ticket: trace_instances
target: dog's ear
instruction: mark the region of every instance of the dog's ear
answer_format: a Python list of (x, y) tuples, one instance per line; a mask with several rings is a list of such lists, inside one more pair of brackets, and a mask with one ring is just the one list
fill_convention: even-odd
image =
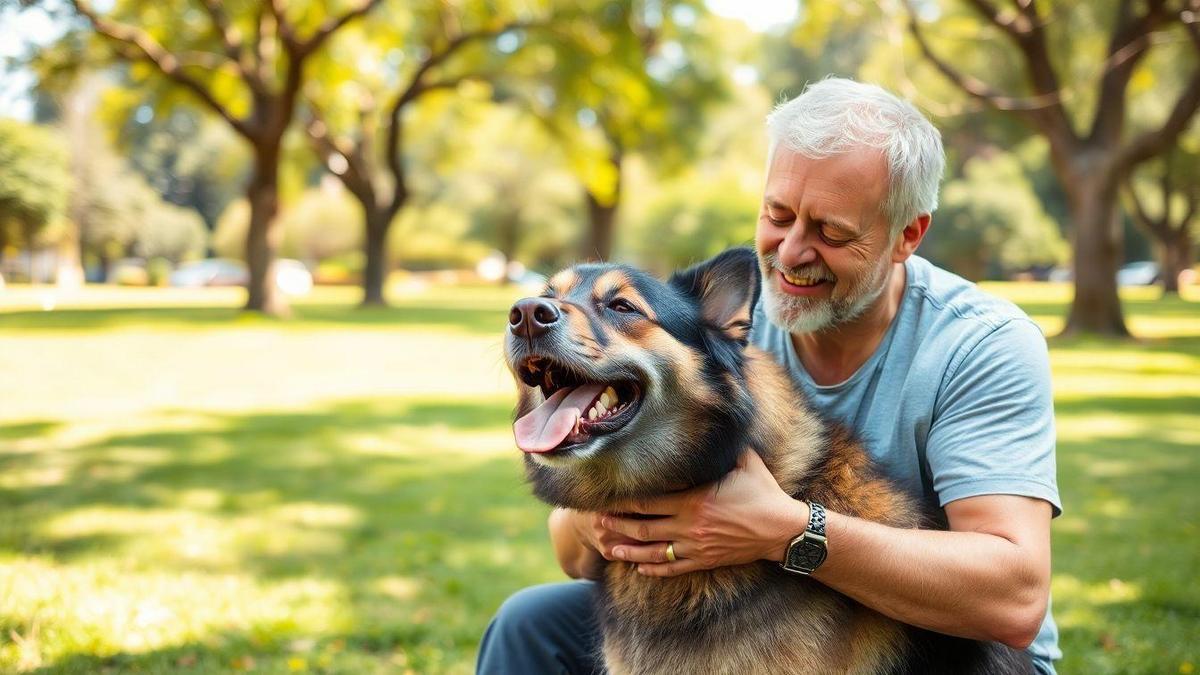
[(711, 259), (674, 274), (668, 283), (678, 291), (693, 298), (698, 302), (703, 319), (708, 326), (743, 346), (747, 344), (751, 327), (752, 313), (760, 292), (760, 273), (758, 260), (754, 251), (748, 248), (733, 248), (719, 254)]

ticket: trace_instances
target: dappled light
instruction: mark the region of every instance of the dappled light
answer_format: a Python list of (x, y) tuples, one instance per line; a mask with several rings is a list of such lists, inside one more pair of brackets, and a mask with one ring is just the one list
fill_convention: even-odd
[[(546, 508), (529, 495), (510, 436), (511, 386), (499, 365), (497, 333), (473, 333), (476, 312), (498, 325), (509, 295), (499, 291), (466, 294), (440, 286), (376, 315), (363, 316), (333, 304), (316, 320), (301, 303), (295, 321), (242, 323), (217, 317), (169, 307), (97, 310), (95, 319), (42, 321), (53, 314), (0, 311), (5, 367), (21, 368), (31, 384), (78, 372), (71, 389), (33, 387), (0, 417), (0, 487), (6, 516), (0, 524), (0, 626), (13, 637), (0, 642), (0, 663), (10, 668), (78, 672), (107, 668), (173, 671), (177, 669), (467, 672), (484, 622), (508, 593), (528, 584), (560, 578), (544, 530)], [(1157, 659), (1156, 632), (1200, 614), (1191, 576), (1197, 562), (1196, 531), (1200, 396), (1200, 318), (1188, 303), (1159, 310), (1171, 331), (1140, 346), (1108, 341), (1052, 341), (1059, 437), (1059, 480), (1067, 513), (1055, 523), (1055, 604), (1066, 648), (1079, 655), (1060, 670), (1079, 673), (1118, 656), (1123, 663)], [(165, 396), (162, 388), (110, 385), (126, 367), (129, 373), (158, 370), (182, 392), (184, 379), (201, 378), (205, 396)], [(429, 308), (453, 296), (458, 328), (431, 329)], [(96, 344), (126, 356), (118, 363), (89, 360)], [(1035, 299), (1028, 284), (993, 287), (1020, 300)], [(245, 377), (247, 372), (288, 377), (286, 387)], [(355, 353), (370, 353), (385, 365), (359, 365)]]

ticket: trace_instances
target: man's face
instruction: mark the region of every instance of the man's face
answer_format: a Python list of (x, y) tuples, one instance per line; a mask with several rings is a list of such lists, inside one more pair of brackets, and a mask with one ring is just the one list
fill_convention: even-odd
[(866, 148), (822, 159), (811, 159), (780, 146), (772, 159), (756, 232), (756, 246), (764, 278), (763, 300), (768, 319), (792, 333), (816, 332), (848, 323), (859, 317), (883, 291), (890, 275), (892, 242), (891, 229), (880, 211), (889, 180), (882, 154)]

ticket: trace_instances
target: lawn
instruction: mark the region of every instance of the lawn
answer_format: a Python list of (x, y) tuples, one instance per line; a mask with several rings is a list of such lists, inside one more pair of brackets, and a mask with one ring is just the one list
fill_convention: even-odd
[[(285, 322), (239, 315), (240, 291), (90, 290), (66, 297), (15, 285), (0, 296), (0, 672), (470, 672), (478, 636), (502, 598), (523, 585), (560, 578), (543, 529), (547, 509), (528, 496), (508, 429), (513, 390), (499, 356), (505, 309), (517, 291), (490, 287), (397, 288), (391, 310), (355, 311), (352, 289), (319, 289)], [(1052, 340), (1059, 433), (1059, 480), (1066, 511), (1055, 523), (1054, 601), (1067, 655), (1061, 673), (1187, 673), (1200, 663), (1200, 456), (1200, 298), (1158, 300), (1154, 289), (1138, 289), (1125, 299), (1138, 342)], [(1050, 331), (1058, 328), (1069, 291), (1062, 286), (997, 284), (988, 289), (1016, 300)]]

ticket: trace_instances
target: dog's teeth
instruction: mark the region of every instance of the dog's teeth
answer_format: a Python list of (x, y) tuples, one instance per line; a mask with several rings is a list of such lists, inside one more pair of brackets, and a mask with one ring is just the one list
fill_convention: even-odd
[(599, 401), (602, 404), (606, 407), (610, 407), (614, 402), (613, 398), (609, 394), (607, 389), (605, 392), (601, 394)]
[(603, 415), (607, 410), (607, 406), (601, 401), (597, 401), (595, 407), (600, 415)]
[(595, 420), (598, 415), (597, 411), (594, 407), (588, 410), (588, 420)]
[[(618, 402), (618, 394), (612, 386), (608, 386), (602, 395), (602, 399), (607, 407)], [(605, 400), (606, 396), (608, 400)]]

